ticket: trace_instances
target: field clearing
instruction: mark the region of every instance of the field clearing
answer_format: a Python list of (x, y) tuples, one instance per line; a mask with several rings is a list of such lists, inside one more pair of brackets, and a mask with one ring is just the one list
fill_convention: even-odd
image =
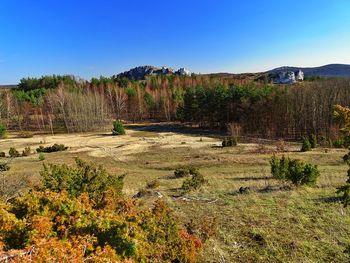
[[(318, 148), (310, 152), (302, 153), (297, 151), (301, 145), (291, 143), (287, 148), (288, 152), (282, 153), (287, 156), (318, 165), (321, 173), (317, 188), (303, 187), (297, 189), (286, 183), (279, 182), (271, 178), (269, 160), (276, 149), (275, 144), (263, 145), (251, 143), (241, 143), (235, 148), (221, 148), (221, 139), (213, 136), (166, 131), (152, 131), (128, 129), (126, 136), (110, 136), (109, 132), (99, 133), (70, 134), (46, 136), (39, 135), (32, 138), (21, 138), (11, 135), (1, 142), (1, 151), (7, 152), (11, 146), (21, 151), (29, 145), (33, 151), (40, 145), (64, 144), (70, 148), (65, 152), (45, 154), (46, 160), (42, 163), (38, 159), (38, 154), (13, 159), (8, 176), (15, 178), (29, 177), (32, 183), (38, 182), (43, 163), (61, 163), (73, 164), (75, 156), (104, 166), (115, 175), (126, 174), (124, 191), (126, 195), (133, 196), (150, 181), (157, 179), (161, 185), (156, 189), (175, 211), (184, 224), (192, 220), (200, 222), (205, 219), (214, 219), (217, 223), (217, 234), (205, 243), (200, 256), (199, 262), (345, 262), (349, 260), (343, 252), (350, 241), (350, 208), (344, 209), (335, 193), (335, 188), (345, 182), (347, 167), (342, 161), (342, 157), (347, 151), (343, 149), (330, 149)], [(174, 169), (181, 164), (194, 164), (209, 182), (203, 188), (180, 197), (178, 193), (183, 179), (172, 179)], [(146, 206), (159, 197), (147, 196), (140, 199)], [(250, 187), (249, 193), (241, 195), (238, 191), (240, 187)]]

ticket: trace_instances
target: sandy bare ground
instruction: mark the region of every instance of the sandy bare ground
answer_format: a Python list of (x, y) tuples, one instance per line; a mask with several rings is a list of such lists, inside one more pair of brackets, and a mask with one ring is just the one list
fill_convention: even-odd
[(11, 147), (15, 147), (18, 151), (22, 151), (24, 148), (29, 146), (33, 150), (40, 146), (50, 146), (55, 143), (59, 144), (63, 144), (69, 147), (69, 152), (87, 152), (89, 156), (98, 157), (112, 157), (117, 160), (121, 161), (125, 161), (131, 158), (130, 155), (142, 152), (146, 152), (150, 147), (155, 146), (163, 148), (189, 147), (196, 148), (211, 146), (218, 146), (222, 144), (220, 140), (208, 137), (201, 137), (169, 132), (143, 132), (131, 130), (126, 130), (127, 134), (123, 136), (112, 136), (111, 134), (94, 132), (94, 133), (71, 134), (49, 135), (37, 135), (31, 138), (18, 138), (14, 136), (10, 136), (6, 139), (0, 142), (0, 151), (8, 152)]

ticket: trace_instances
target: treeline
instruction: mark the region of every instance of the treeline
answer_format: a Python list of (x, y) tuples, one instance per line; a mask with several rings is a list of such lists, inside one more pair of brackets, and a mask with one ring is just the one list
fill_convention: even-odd
[(171, 121), (176, 120), (177, 109), (181, 102), (185, 87), (193, 87), (199, 85), (210, 86), (220, 83), (228, 86), (228, 81), (224, 79), (199, 76), (190, 77), (172, 76), (152, 77), (144, 81), (138, 81), (115, 77), (107, 78), (103, 77), (94, 78), (90, 81), (84, 81), (71, 76), (46, 76), (38, 79), (32, 78), (22, 79), (16, 89), (0, 91), (0, 122), (4, 123), (9, 129), (18, 130), (48, 131), (53, 132), (61, 131), (70, 132), (77, 132), (101, 129), (105, 125), (110, 124), (112, 119), (117, 118), (132, 121), (141, 121), (150, 119)]
[(332, 114), (334, 105), (340, 103), (340, 104), (349, 105), (350, 99), (350, 81), (345, 79), (330, 79), (321, 81), (306, 82), (291, 86), (284, 86), (280, 85), (272, 86), (250, 85), (242, 86), (230, 85), (228, 88), (222, 85), (206, 88), (202, 87), (190, 88), (185, 90), (182, 103), (178, 111), (178, 116), (181, 120), (199, 124), (200, 126), (211, 127), (219, 127), (223, 128), (230, 124), (240, 127), (241, 132), (246, 135), (270, 138), (281, 138), (298, 139), (304, 136), (312, 134), (323, 135), (329, 137), (337, 135), (336, 130), (333, 124)]
[(332, 111), (335, 104), (349, 105), (350, 95), (350, 80), (344, 79), (325, 79), (309, 81), (291, 86), (271, 85), (224, 76), (194, 75), (190, 77), (178, 76), (165, 76), (151, 77), (146, 80), (138, 81), (115, 77), (108, 78), (104, 77), (96, 78), (86, 81), (70, 76), (48, 76), (37, 79), (33, 78), (22, 79), (16, 89), (2, 91), (0, 97), (0, 121), (10, 129), (17, 130), (27, 130), (53, 132), (63, 131), (68, 132), (77, 132), (95, 130), (110, 124), (112, 119), (116, 118), (134, 122), (148, 120), (171, 121), (183, 121), (195, 125), (212, 128), (225, 129), (232, 124), (240, 130), (241, 134), (269, 138), (280, 138), (297, 139), (305, 135), (313, 133), (326, 136), (330, 136), (335, 128), (332, 119)]

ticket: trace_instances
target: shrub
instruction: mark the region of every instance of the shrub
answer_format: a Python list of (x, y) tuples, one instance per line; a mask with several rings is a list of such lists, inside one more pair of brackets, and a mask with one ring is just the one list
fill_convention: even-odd
[(196, 190), (200, 188), (207, 182), (204, 178), (203, 175), (198, 172), (196, 172), (192, 177), (185, 179), (185, 181), (183, 183), (181, 188), (184, 193), (189, 192), (193, 190)]
[(289, 160), (290, 159), (285, 158), (284, 154), (281, 159), (279, 159), (274, 155), (271, 159), (270, 161), (271, 171), (273, 178), (280, 180), (286, 179), (286, 176), (288, 172)]
[(224, 138), (222, 142), (222, 147), (227, 147), (227, 138)]
[(155, 191), (151, 189), (146, 187), (147, 188), (141, 188), (134, 196), (133, 194), (133, 198), (138, 198), (149, 197), (157, 195)]
[(175, 169), (174, 174), (175, 178), (181, 178), (193, 175), (197, 173), (198, 173), (198, 169), (194, 167), (191, 165), (183, 165), (185, 166), (180, 166)]
[(72, 197), (76, 197), (84, 193), (88, 193), (93, 200), (97, 201), (101, 201), (104, 192), (109, 188), (113, 189), (119, 196), (122, 192), (123, 182), (124, 176), (117, 176), (109, 174), (102, 166), (97, 167), (92, 164), (87, 163), (78, 158), (75, 158), (77, 168), (66, 166), (68, 165), (44, 165), (44, 170), (40, 173), (42, 177), (42, 184), (44, 188), (54, 192), (60, 192), (64, 190)]
[(270, 161), (271, 171), (273, 178), (281, 180), (287, 180), (292, 182), (295, 186), (304, 185), (315, 185), (320, 174), (320, 173), (316, 165), (309, 164), (305, 164), (297, 160), (292, 160), (283, 156), (280, 160), (275, 156), (273, 156)]
[(319, 136), (317, 140), (318, 140), (318, 144), (323, 147), (333, 147), (333, 143), (331, 139), (326, 137), (327, 136)]
[(120, 121), (122, 120), (116, 120), (113, 124), (112, 134), (115, 135), (125, 135), (125, 130), (122, 122)]
[(342, 139), (338, 139), (334, 141), (333, 142), (333, 146), (336, 148), (343, 148), (344, 144), (344, 140)]
[(44, 161), (46, 158), (44, 154), (43, 153), (39, 153), (38, 159), (40, 160), (38, 161)]
[(68, 149), (69, 148), (62, 144), (54, 144), (54, 145), (46, 147), (40, 146), (35, 150), (39, 153), (48, 153), (55, 152), (64, 151)]
[(297, 186), (302, 185), (315, 185), (319, 176), (320, 176), (320, 173), (316, 165), (308, 164), (304, 164), (304, 163), (297, 160), (290, 160), (289, 163), (288, 172), (286, 178), (286, 179), (290, 180), (293, 184)]
[[(109, 174), (101, 168), (76, 160), (78, 168), (62, 165), (44, 172), (46, 176), (43, 180), (43, 186), (21, 197), (17, 197), (9, 206), (1, 205), (0, 214), (1, 222), (0, 226), (1, 240), (0, 250), (24, 249), (28, 250), (33, 246), (37, 248), (30, 255), (30, 260), (23, 252), (21, 257), (14, 258), (14, 261), (55, 262), (61, 260), (64, 253), (64, 260), (68, 262), (105, 262), (107, 258), (112, 262), (183, 262), (192, 263), (196, 262), (196, 255), (202, 243), (198, 238), (181, 227), (172, 210), (162, 201), (156, 202), (153, 207), (144, 209), (135, 202), (119, 194), (122, 188), (115, 189), (114, 184), (110, 184), (103, 178), (107, 176), (108, 180), (113, 180)], [(103, 202), (96, 202), (95, 195), (96, 189), (101, 195)], [(77, 185), (83, 186), (80, 191), (71, 190)], [(82, 181), (89, 183), (81, 185)], [(46, 184), (48, 180), (53, 183)]]
[(338, 187), (336, 192), (337, 194), (341, 194), (342, 196), (344, 207), (347, 207), (350, 203), (350, 183), (348, 183), (342, 186)]
[(156, 179), (154, 180), (153, 180), (149, 182), (147, 182), (146, 187), (148, 189), (154, 189), (159, 187), (160, 185), (159, 181)]
[[(342, 124), (343, 127), (339, 130), (346, 135), (346, 141), (350, 140), (349, 139), (350, 129), (350, 109), (348, 108), (343, 107), (339, 105), (336, 105), (334, 109), (334, 115), (333, 113), (334, 118), (337, 122)], [(348, 180), (347, 178), (346, 184), (337, 188), (337, 194), (342, 194), (343, 201), (344, 203), (344, 207), (348, 206), (350, 203), (350, 152), (343, 157), (344, 162), (346, 162), (349, 167), (347, 174)]]
[(285, 152), (287, 150), (287, 146), (285, 141), (281, 139), (279, 140), (278, 141), (276, 145), (276, 148), (277, 152)]
[(10, 166), (6, 163), (0, 163), (0, 172), (4, 172), (10, 170)]
[(336, 140), (333, 142), (333, 146), (336, 148), (348, 148), (350, 145), (350, 136), (345, 136), (344, 138), (340, 138)]
[(226, 137), (222, 142), (222, 147), (232, 147), (237, 146), (237, 138), (233, 137)]
[(237, 138), (233, 137), (230, 137), (228, 140), (228, 146), (230, 147), (237, 146)]
[(9, 156), (13, 158), (21, 156), (20, 155), (20, 153), (13, 147), (12, 146), (9, 150)]
[(6, 156), (5, 152), (0, 152), (0, 158), (2, 158), (6, 157)]
[(7, 134), (7, 131), (6, 126), (0, 123), (0, 139), (6, 138)]
[(304, 138), (302, 144), (301, 152), (304, 152), (311, 151), (312, 147), (311, 148), (311, 144), (308, 138)]
[(191, 220), (185, 225), (187, 232), (191, 234), (195, 234), (196, 236), (200, 237), (201, 240), (205, 241), (212, 237), (216, 235), (218, 230), (218, 225), (217, 218), (213, 218), (203, 217), (205, 218), (201, 218), (201, 220), (197, 222), (198, 221)]
[(22, 152), (22, 156), (29, 156), (31, 153), (31, 148), (29, 147), (25, 147), (25, 148)]
[(343, 140), (344, 140), (344, 142), (343, 146), (347, 148), (349, 148), (350, 144), (350, 136), (345, 136)]
[(311, 148), (316, 148), (317, 146), (317, 138), (315, 134), (311, 134), (309, 137), (309, 141), (311, 146)]
[(348, 180), (347, 178), (346, 184), (337, 188), (337, 194), (342, 194), (342, 197), (344, 204), (345, 207), (349, 205), (350, 203), (350, 150), (349, 153), (343, 156), (343, 160), (349, 167), (347, 174)]
[(350, 245), (349, 243), (344, 251), (344, 253), (348, 254), (350, 257)]

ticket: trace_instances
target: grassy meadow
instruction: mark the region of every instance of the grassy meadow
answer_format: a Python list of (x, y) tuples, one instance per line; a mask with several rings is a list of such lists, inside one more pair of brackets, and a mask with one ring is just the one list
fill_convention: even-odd
[[(8, 179), (8, 188), (22, 180), (35, 185), (41, 180), (39, 173), (44, 163), (74, 163), (74, 157), (104, 165), (108, 171), (117, 175), (126, 174), (124, 192), (127, 196), (133, 196), (149, 182), (156, 180), (159, 184), (155, 190), (158, 195), (146, 195), (136, 200), (149, 207), (156, 198), (164, 198), (184, 225), (192, 221), (200, 223), (210, 222), (214, 232), (203, 245), (199, 257), (199, 262), (348, 262), (349, 258), (343, 253), (350, 242), (350, 208), (344, 208), (335, 192), (337, 187), (345, 182), (347, 167), (342, 161), (342, 157), (347, 151), (343, 149), (332, 149), (318, 148), (306, 153), (299, 152), (300, 144), (294, 143), (286, 143), (285, 152), (276, 152), (277, 142), (257, 143), (239, 142), (238, 147), (222, 148), (220, 136), (216, 135), (171, 131), (136, 129), (131, 127), (125, 136), (111, 136), (107, 133), (89, 133), (45, 136), (37, 135), (32, 138), (19, 138), (14, 134), (10, 134), (1, 144), (1, 150), (7, 152), (10, 147), (14, 147), (21, 151), (28, 145), (34, 151), (38, 145), (50, 145), (61, 142), (70, 147), (67, 151), (45, 154), (45, 161), (39, 161), (38, 154), (11, 159), (11, 169), (6, 175)], [(295, 187), (287, 183), (275, 180), (271, 177), (269, 161), (274, 153), (318, 165), (321, 174), (316, 187)], [(208, 183), (200, 189), (180, 196), (180, 188), (184, 179), (173, 178), (174, 171), (179, 165), (190, 164), (198, 167)], [(249, 187), (245, 193), (239, 193), (240, 187)], [(2, 162), (10, 158), (1, 158)]]

